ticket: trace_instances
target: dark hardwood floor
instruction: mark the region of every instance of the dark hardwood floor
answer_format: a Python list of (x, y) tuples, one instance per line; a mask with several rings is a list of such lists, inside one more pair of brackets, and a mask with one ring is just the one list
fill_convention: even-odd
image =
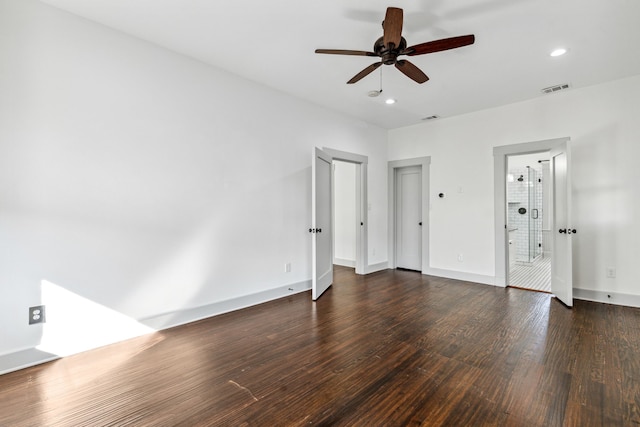
[(0, 426), (11, 426), (367, 426), (443, 425), (448, 426), (615, 426), (640, 425), (640, 309), (580, 301), (569, 310), (548, 294), (501, 288), (427, 276), (412, 272), (388, 270), (362, 277), (354, 275), (352, 269), (336, 267), (335, 284), (314, 304), (308, 292), (65, 358), (61, 360), (0, 376)]

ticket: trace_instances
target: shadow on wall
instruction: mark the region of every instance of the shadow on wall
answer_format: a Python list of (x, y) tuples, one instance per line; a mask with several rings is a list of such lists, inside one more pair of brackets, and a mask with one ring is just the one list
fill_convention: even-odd
[[(174, 246), (172, 252), (157, 262), (157, 267), (149, 271), (127, 295), (129, 302), (123, 300), (123, 306), (128, 308), (125, 312), (134, 311), (133, 302), (153, 298), (166, 307), (166, 301), (171, 301), (170, 309), (139, 317), (143, 323), (158, 328), (176, 325), (228, 311), (228, 307), (246, 306), (282, 296), (276, 290), (285, 285), (293, 285), (295, 293), (308, 288), (300, 289), (301, 283), (308, 281), (311, 276), (309, 261), (311, 256), (310, 241), (308, 229), (311, 217), (310, 202), (311, 168), (307, 167), (276, 181), (263, 183), (259, 187), (226, 200), (224, 210), (210, 223), (196, 230), (180, 244)], [(285, 272), (283, 267), (287, 262), (293, 266), (291, 272)], [(300, 194), (310, 195), (306, 198), (293, 197)]]

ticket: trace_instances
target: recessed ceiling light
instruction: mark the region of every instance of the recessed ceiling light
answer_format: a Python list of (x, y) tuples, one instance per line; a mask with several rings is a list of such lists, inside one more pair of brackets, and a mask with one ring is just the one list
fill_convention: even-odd
[(391, 105), (396, 103), (396, 100), (391, 98), (387, 99), (386, 100), (385, 102), (387, 105)]
[(554, 50), (550, 53), (550, 56), (555, 57), (564, 55), (567, 51), (567, 49), (563, 48), (559, 48)]

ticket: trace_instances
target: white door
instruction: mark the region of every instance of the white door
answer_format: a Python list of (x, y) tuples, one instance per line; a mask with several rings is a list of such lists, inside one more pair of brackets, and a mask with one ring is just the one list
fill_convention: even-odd
[(396, 267), (422, 271), (421, 255), (422, 237), (422, 197), (422, 178), (420, 165), (396, 169), (396, 201)]
[(318, 148), (315, 148), (312, 165), (312, 225), (310, 231), (312, 235), (312, 299), (317, 300), (324, 291), (332, 284), (333, 274), (332, 209), (332, 157)]
[(568, 145), (564, 144), (560, 149), (552, 149), (550, 153), (550, 165), (552, 200), (552, 247), (551, 290), (554, 295), (568, 307), (572, 307), (573, 303), (572, 290), (572, 237), (575, 232), (571, 223), (571, 196), (570, 173), (570, 154)]

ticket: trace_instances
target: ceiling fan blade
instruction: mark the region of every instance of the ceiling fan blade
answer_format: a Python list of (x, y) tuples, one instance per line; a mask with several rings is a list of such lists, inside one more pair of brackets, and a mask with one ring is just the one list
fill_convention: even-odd
[(352, 84), (357, 82), (367, 75), (374, 71), (375, 70), (382, 65), (382, 62), (377, 62), (369, 66), (357, 74), (351, 79), (346, 83), (348, 84)]
[(350, 55), (361, 56), (379, 56), (373, 52), (360, 51), (356, 50), (350, 50), (328, 49), (316, 49), (314, 53), (325, 54)]
[(399, 54), (405, 54), (411, 56), (426, 54), (462, 47), (468, 45), (473, 44), (475, 40), (475, 35), (464, 35), (466, 36), (461, 36), (437, 40), (419, 44), (409, 47)]
[(389, 48), (391, 42), (396, 47), (400, 46), (403, 21), (403, 9), (392, 7), (388, 7), (386, 13), (383, 23), (383, 42), (385, 46)]
[(426, 76), (420, 69), (410, 62), (406, 60), (400, 60), (395, 63), (396, 68), (408, 77), (420, 84), (425, 82), (429, 80), (428, 76)]

